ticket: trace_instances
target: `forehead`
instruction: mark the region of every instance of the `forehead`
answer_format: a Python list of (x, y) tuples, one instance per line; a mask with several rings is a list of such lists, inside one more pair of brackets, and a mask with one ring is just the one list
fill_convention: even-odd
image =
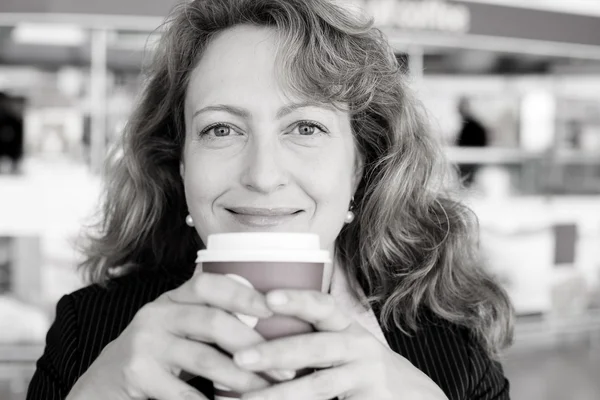
[(195, 105), (207, 103), (220, 102), (253, 103), (259, 97), (261, 102), (266, 103), (270, 102), (285, 103), (309, 100), (323, 100), (316, 94), (312, 95), (302, 94), (290, 89), (289, 83), (289, 73), (283, 70), (276, 64), (278, 49), (280, 42), (280, 34), (275, 28), (261, 27), (250, 25), (239, 25), (221, 32), (210, 41), (194, 69), (191, 73), (186, 95), (186, 103)]
[(191, 74), (187, 92), (195, 100), (193, 95), (208, 96), (222, 96), (230, 93), (234, 95), (247, 87), (260, 86), (273, 88), (275, 67), (277, 32), (272, 29), (243, 25), (228, 29), (220, 33), (210, 41), (205, 50)]

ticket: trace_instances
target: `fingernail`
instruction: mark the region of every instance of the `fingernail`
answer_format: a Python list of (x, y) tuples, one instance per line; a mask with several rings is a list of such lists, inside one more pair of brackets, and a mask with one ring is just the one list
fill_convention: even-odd
[(239, 366), (256, 364), (260, 359), (260, 355), (258, 351), (254, 350), (246, 350), (239, 352), (234, 355), (234, 360)]
[(259, 315), (257, 315), (261, 318), (269, 318), (273, 316), (274, 315), (273, 311), (268, 308), (267, 307), (266, 305), (262, 304), (259, 306), (258, 306), (255, 308)]
[(272, 376), (277, 379), (281, 381), (287, 381), (292, 379), (296, 376), (296, 372), (292, 370), (288, 370), (282, 369), (284, 370), (273, 370), (271, 373)]
[(260, 318), (268, 318), (272, 316), (273, 316), (273, 312), (268, 307), (264, 298), (265, 297), (258, 297), (258, 296), (253, 300), (252, 305), (252, 307)]
[(277, 306), (286, 305), (284, 304), (288, 303), (288, 298), (283, 292), (279, 292), (275, 291), (277, 292), (272, 292), (267, 295), (267, 299), (268, 303), (272, 305)]

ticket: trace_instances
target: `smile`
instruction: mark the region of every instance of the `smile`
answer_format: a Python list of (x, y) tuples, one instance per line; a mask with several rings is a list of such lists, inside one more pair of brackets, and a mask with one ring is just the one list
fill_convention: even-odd
[(296, 208), (265, 208), (243, 207), (232, 207), (226, 209), (229, 213), (237, 222), (250, 227), (259, 227), (263, 228), (276, 226), (288, 222), (296, 217), (304, 211)]

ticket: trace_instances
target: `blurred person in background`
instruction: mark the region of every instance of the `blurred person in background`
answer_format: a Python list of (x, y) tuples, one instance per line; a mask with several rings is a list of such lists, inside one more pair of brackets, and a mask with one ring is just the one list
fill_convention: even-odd
[[(487, 130), (481, 122), (474, 116), (469, 99), (465, 97), (460, 97), (458, 105), (458, 111), (462, 120), (462, 125), (457, 138), (457, 146), (462, 147), (484, 147), (488, 145), (488, 139)], [(479, 167), (479, 164), (459, 164), (459, 170), (461, 179), (466, 186), (470, 186), (473, 182)]]
[[(214, 398), (213, 381), (243, 394), (243, 399), (369, 399), (488, 400), (509, 398), (509, 386), (497, 357), (512, 337), (512, 308), (505, 292), (478, 265), (476, 246), (477, 227), (471, 213), (443, 183), (450, 170), (438, 141), (434, 139), (387, 41), (365, 18), (327, 0), (201, 0), (181, 3), (171, 17), (147, 76), (147, 83), (125, 131), (119, 157), (110, 161), (101, 221), (87, 243), (83, 267), (94, 284), (62, 298), (28, 392), (28, 399), (148, 399), (174, 400)], [(239, 231), (311, 232), (319, 235), (322, 246), (335, 256), (331, 293), (285, 290), (263, 294), (224, 276), (195, 271), (194, 257), (212, 233)], [(269, 341), (234, 316), (236, 312), (266, 319), (275, 314), (294, 316), (312, 323), (316, 332)], [(310, 375), (294, 379), (293, 371), (307, 367), (320, 368)], [(350, 297), (360, 308), (343, 306)], [(196, 377), (184, 382), (182, 371)], [(284, 210), (265, 217), (264, 211)]]
[(12, 173), (18, 173), (23, 154), (23, 148), (24, 142), (23, 133), (23, 122), (21, 117), (17, 114), (13, 108), (12, 103), (16, 101), (4, 92), (0, 92), (0, 158), (7, 157), (10, 162), (10, 168)]

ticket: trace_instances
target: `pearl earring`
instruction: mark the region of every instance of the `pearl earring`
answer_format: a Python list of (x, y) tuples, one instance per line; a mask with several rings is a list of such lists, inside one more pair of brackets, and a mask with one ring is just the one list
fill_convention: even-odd
[(349, 224), (353, 222), (355, 218), (355, 215), (353, 211), (349, 210), (346, 215), (345, 218), (345, 223)]
[(186, 224), (191, 227), (195, 226), (194, 225), (194, 222), (192, 216), (188, 214), (185, 219)]

